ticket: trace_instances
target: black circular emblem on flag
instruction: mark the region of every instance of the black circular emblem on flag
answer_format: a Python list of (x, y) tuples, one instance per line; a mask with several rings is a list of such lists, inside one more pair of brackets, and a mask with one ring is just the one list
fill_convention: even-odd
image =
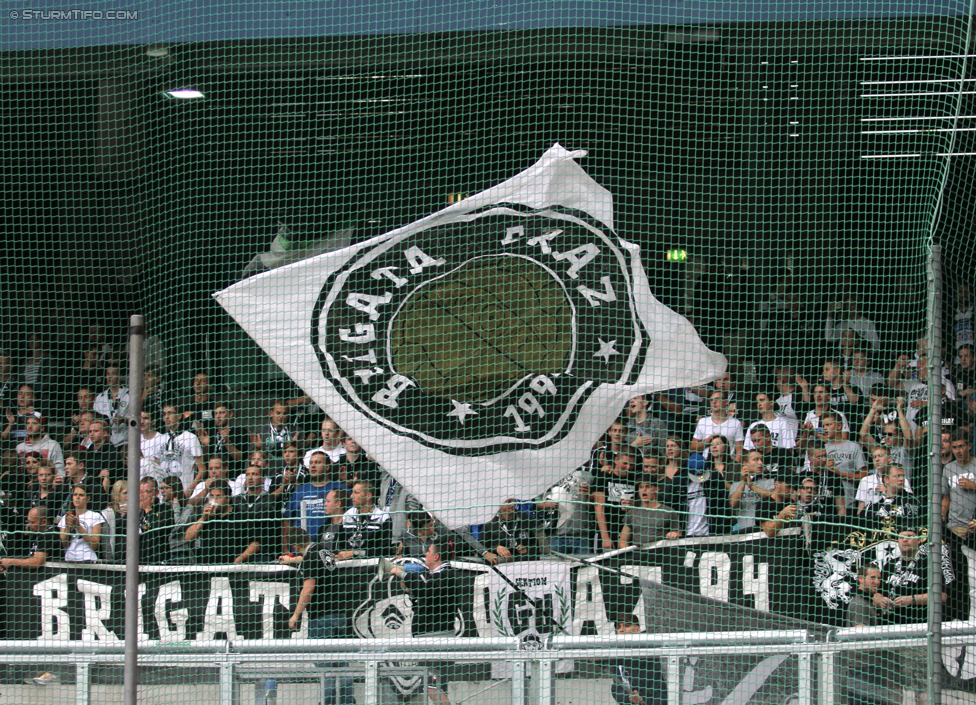
[(460, 454), (480, 454), (554, 444), (572, 427), (582, 403), (599, 384), (631, 384), (642, 364), (649, 339), (634, 308), (629, 255), (616, 246), (616, 237), (591, 219), (554, 211), (524, 213), (503, 206), (477, 213), (451, 216), (449, 221), (430, 220), (423, 228), (400, 234), (358, 254), (325, 281), (311, 320), (311, 338), (325, 375), (344, 398), (378, 423), (439, 450)]

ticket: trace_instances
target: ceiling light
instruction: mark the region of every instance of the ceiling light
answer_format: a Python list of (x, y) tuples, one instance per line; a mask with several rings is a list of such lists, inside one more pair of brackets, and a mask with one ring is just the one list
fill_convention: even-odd
[(182, 87), (165, 91), (164, 94), (170, 98), (184, 100), (199, 99), (205, 97), (204, 93), (197, 89), (189, 87)]

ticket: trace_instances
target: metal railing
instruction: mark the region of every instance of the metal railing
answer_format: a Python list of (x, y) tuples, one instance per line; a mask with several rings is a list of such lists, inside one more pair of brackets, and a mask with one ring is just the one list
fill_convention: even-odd
[[(795, 705), (831, 705), (844, 702), (837, 659), (840, 655), (872, 649), (904, 650), (929, 647), (926, 625), (832, 630), (825, 640), (813, 641), (805, 630), (622, 635), (618, 636), (550, 636), (532, 644), (532, 649), (515, 637), (425, 639), (421, 640), (301, 639), (249, 641), (245, 642), (211, 641), (176, 644), (141, 642), (138, 661), (140, 668), (193, 669), (216, 670), (220, 705), (245, 705), (241, 685), (260, 682), (265, 678), (312, 681), (354, 675), (365, 683), (361, 703), (380, 705), (381, 680), (397, 670), (388, 665), (416, 662), (416, 666), (399, 666), (400, 671), (425, 676), (425, 663), (451, 661), (460, 664), (505, 662), (511, 666), (510, 691), (501, 700), (516, 705), (552, 705), (556, 698), (556, 663), (568, 659), (592, 661), (626, 658), (661, 659), (667, 685), (668, 705), (682, 704), (682, 663), (692, 658), (742, 655), (796, 657)], [(56, 661), (64, 668), (74, 668), (74, 705), (92, 704), (92, 672), (97, 666), (122, 667), (125, 659), (123, 644), (45, 642), (41, 641), (0, 642), (0, 663), (27, 665)], [(965, 623), (944, 624), (942, 638), (944, 646), (976, 646), (976, 625)], [(338, 659), (345, 663), (343, 667), (322, 666)]]

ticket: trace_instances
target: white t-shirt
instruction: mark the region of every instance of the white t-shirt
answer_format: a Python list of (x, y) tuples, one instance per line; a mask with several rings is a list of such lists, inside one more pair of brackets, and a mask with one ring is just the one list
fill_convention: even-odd
[[(822, 428), (820, 416), (817, 414), (815, 409), (811, 409), (806, 415), (804, 419), (804, 424), (809, 423), (816, 429), (818, 428)], [(832, 410), (833, 414), (837, 415), (841, 422), (841, 430), (845, 433), (850, 433), (850, 427), (846, 416), (841, 412), (836, 410)]]
[(798, 424), (799, 422), (797, 415), (793, 405), (794, 399), (794, 392), (786, 395), (781, 395), (776, 398), (774, 403), (776, 404), (779, 409), (779, 413)]
[[(64, 560), (68, 562), (88, 562), (98, 560), (98, 555), (81, 535), (75, 535), (71, 540), (65, 552)], [(89, 510), (78, 516), (78, 525), (84, 529), (86, 533), (90, 533), (94, 527), (106, 523), (103, 515), (99, 512)], [(66, 525), (66, 520), (63, 515), (57, 525), (62, 530)]]
[[(875, 471), (860, 480), (857, 488), (856, 497), (856, 502), (863, 502), (866, 506), (870, 506), (873, 502), (877, 495), (877, 488), (881, 483), (881, 478)], [(905, 488), (908, 493), (914, 493), (906, 477)]]
[(794, 448), (796, 444), (797, 428), (794, 422), (782, 415), (778, 415), (771, 421), (760, 420), (750, 425), (745, 435), (743, 448), (747, 450), (751, 450), (755, 447), (751, 439), (751, 433), (753, 429), (760, 425), (764, 425), (770, 430), (773, 446), (786, 449)]
[(707, 502), (702, 483), (695, 481), (688, 482), (688, 515), (686, 531), (686, 535), (690, 537), (699, 536), (707, 536), (709, 532), (707, 517), (705, 516), (707, 509)]
[(169, 436), (166, 434), (156, 433), (152, 438), (148, 439), (143, 435), (140, 441), (142, 456), (145, 459), (151, 459), (157, 464), (161, 463)]
[[(742, 424), (738, 419), (730, 418), (720, 424), (715, 423), (711, 416), (705, 416), (698, 421), (694, 435), (694, 439), (703, 442), (713, 435), (718, 434), (724, 436), (728, 442), (730, 455), (734, 453), (734, 444), (743, 442), (744, 438)], [(709, 457), (709, 450), (706, 446), (704, 454), (705, 459)]]
[(59, 443), (53, 440), (49, 435), (45, 434), (42, 438), (35, 443), (28, 438), (16, 445), (16, 453), (22, 460), (27, 453), (35, 452), (40, 454), (41, 458), (51, 461), (54, 466), (57, 476), (64, 477), (64, 458), (63, 451)]
[(121, 446), (127, 442), (128, 430), (126, 416), (129, 403), (129, 394), (127, 388), (120, 388), (113, 402), (110, 391), (107, 389), (97, 396), (93, 403), (93, 410), (97, 413), (108, 418), (110, 425), (110, 442), (115, 446)]
[(193, 432), (184, 431), (174, 437), (169, 433), (159, 435), (165, 436), (165, 445), (160, 463), (161, 472), (164, 476), (173, 475), (180, 477), (183, 485), (184, 491), (188, 489), (195, 476), (195, 459), (202, 457), (202, 447), (197, 436)]

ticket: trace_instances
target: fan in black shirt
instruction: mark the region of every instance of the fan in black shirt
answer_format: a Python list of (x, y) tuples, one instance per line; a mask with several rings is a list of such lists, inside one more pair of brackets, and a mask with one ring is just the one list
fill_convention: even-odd
[[(413, 610), (411, 632), (414, 637), (456, 636), (456, 620), (460, 618), (458, 572), (448, 562), (454, 558), (455, 548), (452, 540), (448, 539), (430, 545), (425, 555), (426, 573), (414, 573), (385, 560), (381, 560), (380, 570), (402, 577), (409, 593)], [(435, 674), (433, 683), (428, 690), (428, 696), (432, 702), (440, 701), (441, 705), (450, 705), (446, 690), (454, 665), (451, 661), (430, 665)]]
[(347, 436), (342, 442), (346, 452), (333, 466), (333, 479), (340, 481), (351, 487), (355, 482), (362, 481), (369, 482), (375, 489), (380, 486), (382, 479), (382, 471), (379, 465), (363, 453), (362, 449), (352, 437)]
[[(280, 556), (279, 562), (291, 565), (300, 564), (302, 587), (294, 612), (289, 621), (289, 627), (293, 630), (299, 629), (303, 614), (307, 614), (308, 637), (312, 639), (341, 638), (349, 636), (349, 605), (343, 604), (352, 592), (348, 587), (348, 580), (342, 571), (336, 570), (336, 558), (343, 558), (350, 549), (347, 542), (348, 536), (342, 527), (343, 516), (348, 504), (348, 493), (342, 488), (326, 493), (325, 510), (330, 521), (320, 529), (318, 543), (312, 542), (302, 529), (292, 528), (292, 532), (303, 538), (291, 540), (300, 557), (293, 554)], [(355, 705), (354, 686), (352, 678), (339, 678), (340, 705)], [(335, 703), (335, 679), (326, 678), (322, 702)], [(346, 664), (338, 663), (332, 665), (341, 666)]]
[(245, 517), (233, 516), (234, 508), (231, 504), (231, 492), (226, 480), (217, 479), (212, 483), (209, 490), (210, 500), (204, 507), (199, 519), (188, 527), (184, 536), (184, 541), (189, 543), (199, 538), (200, 544), (199, 562), (206, 564), (238, 563), (246, 561), (245, 550), (250, 549), (256, 552), (261, 546), (255, 542), (248, 542), (243, 538), (242, 523), (236, 519)]
[[(903, 624), (925, 622), (927, 618), (927, 606), (929, 597), (928, 582), (928, 562), (932, 559), (929, 543), (922, 544), (917, 532), (913, 529), (905, 528), (898, 533), (898, 557), (885, 563), (882, 567), (882, 588), (883, 598), (875, 602), (888, 613), (891, 622)], [(941, 553), (941, 562), (944, 587), (948, 588), (955, 579), (947, 549), (943, 545)], [(942, 599), (945, 603), (947, 593), (942, 591)]]
[(484, 526), (482, 542), (489, 550), (483, 556), (487, 562), (494, 564), (502, 563), (522, 558), (538, 558), (539, 549), (536, 534), (536, 527), (532, 525), (532, 520), (525, 514), (516, 510), (516, 499), (510, 498), (501, 506), (497, 515)]
[(61, 543), (58, 531), (51, 531), (48, 521), (48, 510), (43, 504), (29, 510), (26, 521), (25, 531), (14, 533), (8, 540), (8, 553), (13, 557), (0, 558), (0, 573), (11, 567), (30, 568), (40, 568), (49, 559), (59, 558), (61, 554)]

